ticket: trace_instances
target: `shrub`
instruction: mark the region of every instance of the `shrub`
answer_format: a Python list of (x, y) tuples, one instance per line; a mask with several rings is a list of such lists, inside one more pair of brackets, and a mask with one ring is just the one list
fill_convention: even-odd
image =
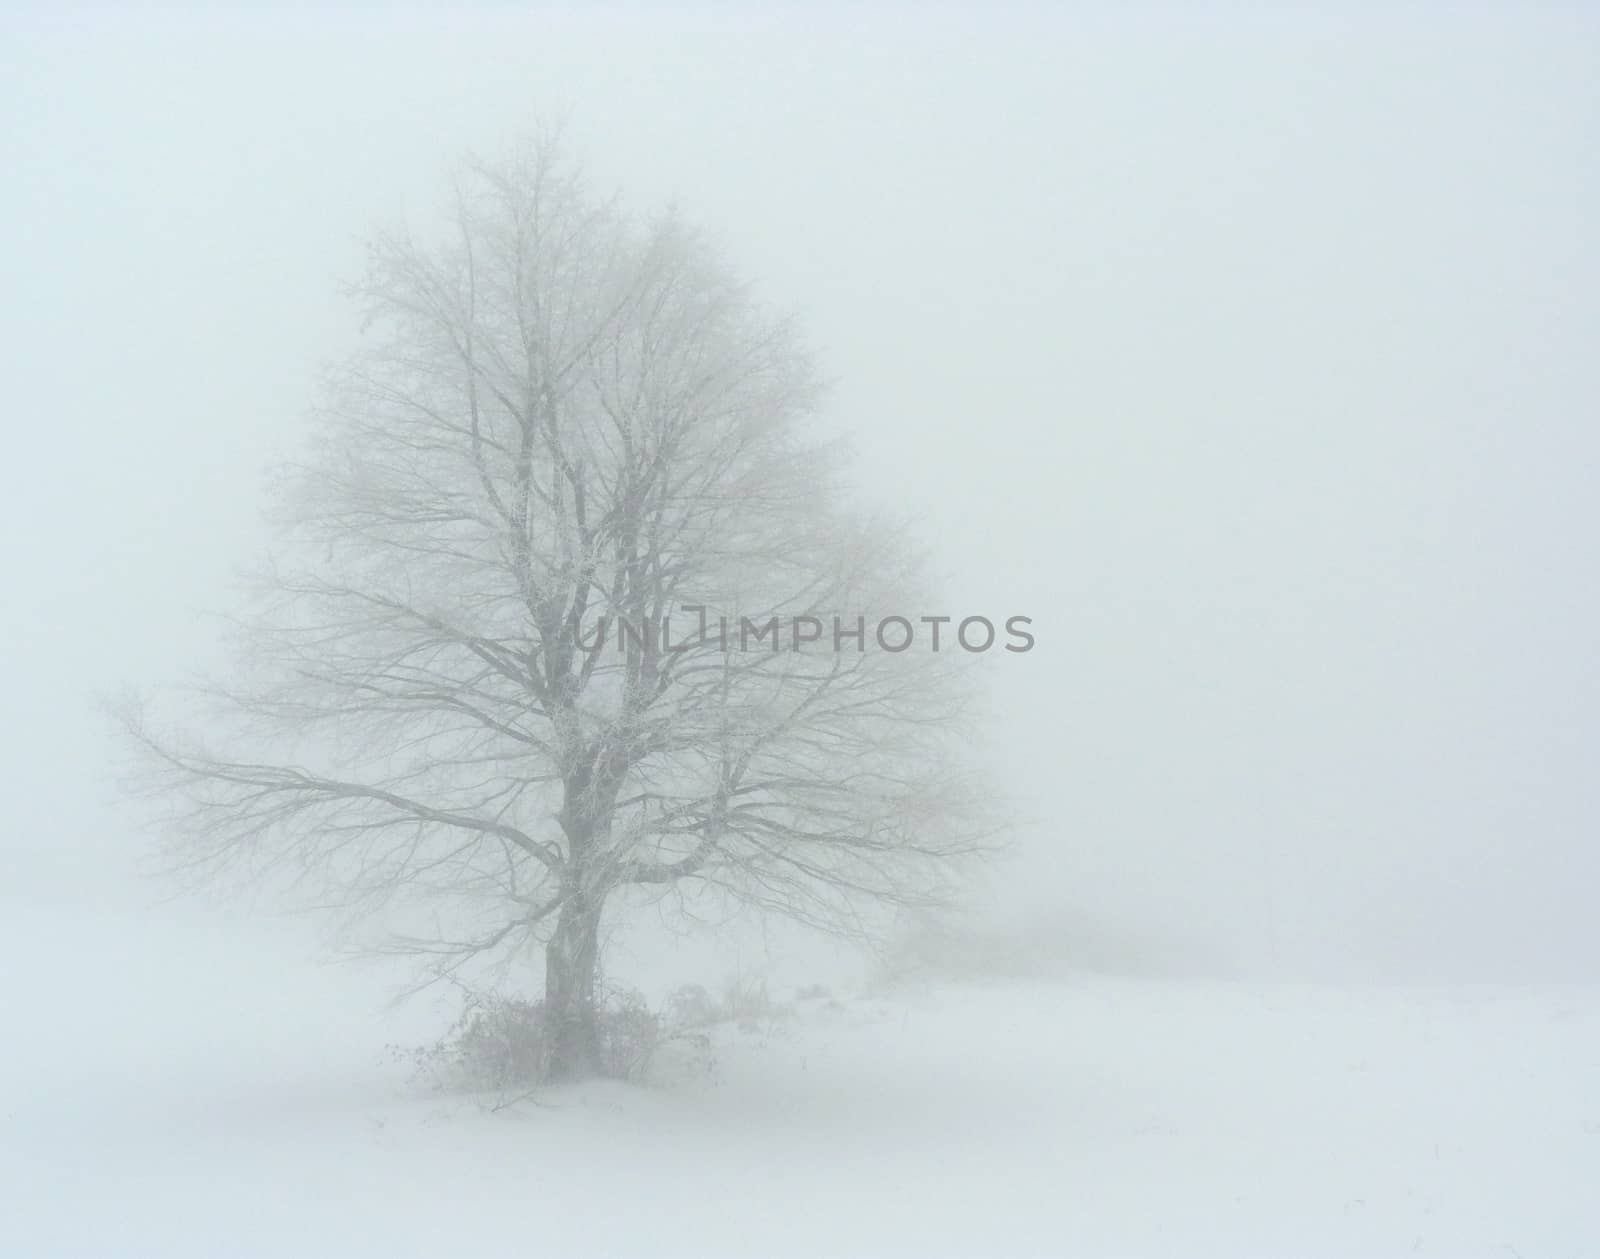
[(704, 986), (699, 984), (687, 984), (676, 989), (669, 998), (667, 1007), (669, 1024), (676, 1029), (703, 1028), (719, 1021), (723, 1016), (718, 1003)]
[[(403, 1054), (435, 1086), (451, 1092), (482, 1092), (534, 1087), (546, 1079), (550, 1059), (551, 1031), (543, 1002), (489, 994), (471, 994), (458, 1018), (438, 1042)], [(660, 1040), (660, 1021), (636, 992), (616, 989), (608, 994), (596, 1012), (601, 1074), (612, 1078), (635, 1079), (642, 1072)]]
[[(788, 1008), (772, 1001), (766, 981), (737, 974), (728, 977), (722, 986), (720, 996), (714, 996), (701, 984), (689, 984), (679, 987), (668, 1000), (666, 1026), (674, 1036), (721, 1023), (732, 1022), (749, 1031), (760, 1023), (793, 1012)], [(811, 996), (829, 996), (828, 990), (818, 985), (800, 992), (801, 999)]]
[(545, 1078), (549, 1057), (549, 1037), (543, 1002), (501, 997), (491, 994), (471, 994), (451, 1027), (438, 1042), (412, 1051), (410, 1056), (419, 1072), (444, 1091), (477, 1092), (531, 1085)]
[(765, 980), (756, 980), (736, 975), (725, 980), (720, 1006), (722, 1019), (748, 1024), (770, 1016), (775, 1012)]
[(631, 990), (618, 990), (611, 993), (608, 1000), (597, 1013), (602, 1074), (612, 1078), (634, 1080), (641, 1075), (662, 1038), (661, 1020), (646, 1004), (641, 995)]

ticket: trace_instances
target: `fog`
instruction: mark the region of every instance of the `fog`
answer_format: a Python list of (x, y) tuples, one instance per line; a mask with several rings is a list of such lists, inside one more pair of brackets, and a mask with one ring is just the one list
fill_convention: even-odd
[[(1595, 1241), (1600, 851), (1600, 477), (1600, 19), (1582, 6), (1146, 6), (343, 8), (8, 7), (0, 21), (0, 338), (7, 405), (0, 487), (5, 689), (0, 985), (13, 1018), (0, 1059), (0, 1178), (13, 1188), (0, 1253), (526, 1254), (530, 1238), (558, 1253), (1173, 1254), (1323, 1255), (1588, 1254)], [(773, 993), (662, 1045), (645, 1081), (468, 1100), (423, 1090), (383, 1046), (429, 1044), (459, 1011), (458, 993), (389, 1010), (394, 968), (324, 968), (328, 922), (283, 915), (276, 900), (189, 897), (148, 872), (161, 848), (118, 782), (125, 755), (102, 701), (230, 666), (222, 641), (241, 570), (270, 552), (265, 470), (305, 448), (320, 371), (358, 343), (358, 312), (344, 295), (376, 225), (435, 226), (454, 161), (555, 124), (594, 180), (642, 216), (670, 204), (701, 226), (771, 308), (795, 311), (832, 384), (815, 424), (851, 443), (854, 496), (913, 525), (943, 594), (911, 615), (1031, 617), (1034, 650), (973, 657), (989, 714), (968, 736), (1015, 822), (1013, 851), (972, 888), (955, 974), (886, 972), (884, 959), (751, 916), (693, 935), (643, 916), (611, 939), (605, 970), (659, 1003), (684, 981), (771, 980)]]
[(1038, 648), (985, 660), (1005, 789), (1025, 823), (993, 894), (1006, 915), (1092, 922), (1200, 971), (1485, 977), (1596, 975), (1597, 670), (1596, 346), (1597, 68), (1593, 14), (1555, 6), (1524, 11), (1287, 13), (1011, 9), (979, 18), (905, 11), (525, 13), (258, 16), (17, 10), (5, 38), (8, 448), (5, 470), (8, 846), (17, 860), (91, 873), (136, 843), (108, 781), (96, 692), (168, 681), (211, 658), (233, 568), (262, 551), (261, 468), (296, 445), (317, 366), (353, 340), (354, 314), (338, 296), (372, 224), (427, 217), (451, 159), (556, 118), (595, 175), (644, 208), (672, 201), (711, 230), (768, 301), (797, 310), (835, 380), (827, 418), (855, 443), (863, 492), (916, 517), (956, 613), (1033, 617)]

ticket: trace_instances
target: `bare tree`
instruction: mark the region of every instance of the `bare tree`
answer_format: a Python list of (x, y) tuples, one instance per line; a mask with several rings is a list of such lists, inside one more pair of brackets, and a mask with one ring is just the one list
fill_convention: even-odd
[(260, 579), (237, 676), (213, 691), (220, 749), (133, 717), (128, 726), (168, 800), (182, 859), (201, 869), (283, 867), (358, 910), (383, 910), (395, 943), (446, 972), (469, 958), (544, 946), (555, 1077), (594, 1069), (601, 916), (646, 893), (718, 888), (757, 905), (837, 929), (873, 903), (929, 904), (946, 892), (951, 862), (987, 843), (958, 753), (967, 694), (948, 650), (885, 650), (874, 631), (880, 615), (914, 616), (918, 568), (896, 536), (844, 508), (832, 448), (812, 435), (818, 373), (788, 321), (767, 315), (697, 234), (672, 215), (641, 226), (594, 192), (553, 143), (536, 140), (501, 163), (467, 162), (438, 241), (380, 235), (357, 293), (366, 311), (366, 347), (329, 377), (313, 455), (281, 478), (282, 553)]

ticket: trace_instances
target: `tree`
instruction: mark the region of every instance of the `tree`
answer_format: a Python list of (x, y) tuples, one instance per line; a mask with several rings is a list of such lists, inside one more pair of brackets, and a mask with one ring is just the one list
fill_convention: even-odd
[(959, 753), (969, 695), (950, 653), (878, 641), (877, 617), (916, 614), (917, 566), (897, 534), (845, 508), (834, 447), (814, 437), (819, 375), (790, 321), (767, 314), (703, 238), (672, 214), (641, 226), (598, 195), (552, 141), (537, 140), (500, 163), (466, 162), (440, 240), (379, 234), (356, 294), (366, 314), (364, 347), (329, 376), (311, 456), (284, 471), (276, 494), (283, 541), (242, 624), (239, 675), (210, 689), (221, 750), (133, 715), (127, 725), (160, 791), (175, 804), (171, 832), (184, 861), (202, 871), (291, 869), (303, 884), (361, 911), (381, 911), (393, 943), (446, 973), (468, 959), (543, 946), (555, 1077), (593, 1071), (602, 917), (647, 895), (722, 893), (823, 926), (849, 926), (873, 904), (931, 904), (950, 890), (952, 861), (984, 850), (989, 838)]

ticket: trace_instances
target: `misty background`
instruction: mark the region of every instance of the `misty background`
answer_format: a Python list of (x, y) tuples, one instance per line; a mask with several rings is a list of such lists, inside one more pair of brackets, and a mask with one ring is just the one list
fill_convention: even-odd
[(786, 11), (760, 18), (723, 9), (385, 15), (6, 10), (0, 49), (0, 213), (7, 424), (0, 488), (4, 583), (6, 900), (154, 905), (166, 890), (128, 882), (146, 845), (110, 780), (111, 741), (94, 696), (215, 664), (232, 571), (271, 542), (259, 518), (264, 465), (295, 450), (318, 367), (355, 339), (355, 312), (337, 294), (374, 223), (426, 220), (454, 157), (561, 118), (573, 151), (642, 214), (672, 200), (716, 234), (763, 298), (798, 311), (836, 381), (827, 422), (855, 442), (862, 493), (916, 517), (949, 595), (936, 614), (1033, 617), (1034, 652), (985, 657), (1002, 783), (1026, 822), (985, 903), (992, 921), (1044, 925), (1191, 973), (1420, 978), (1600, 978), (1600, 774), (1600, 506), (1596, 505), (1600, 371), (1600, 18), (1581, 5), (1260, 15), (1215, 8)]

